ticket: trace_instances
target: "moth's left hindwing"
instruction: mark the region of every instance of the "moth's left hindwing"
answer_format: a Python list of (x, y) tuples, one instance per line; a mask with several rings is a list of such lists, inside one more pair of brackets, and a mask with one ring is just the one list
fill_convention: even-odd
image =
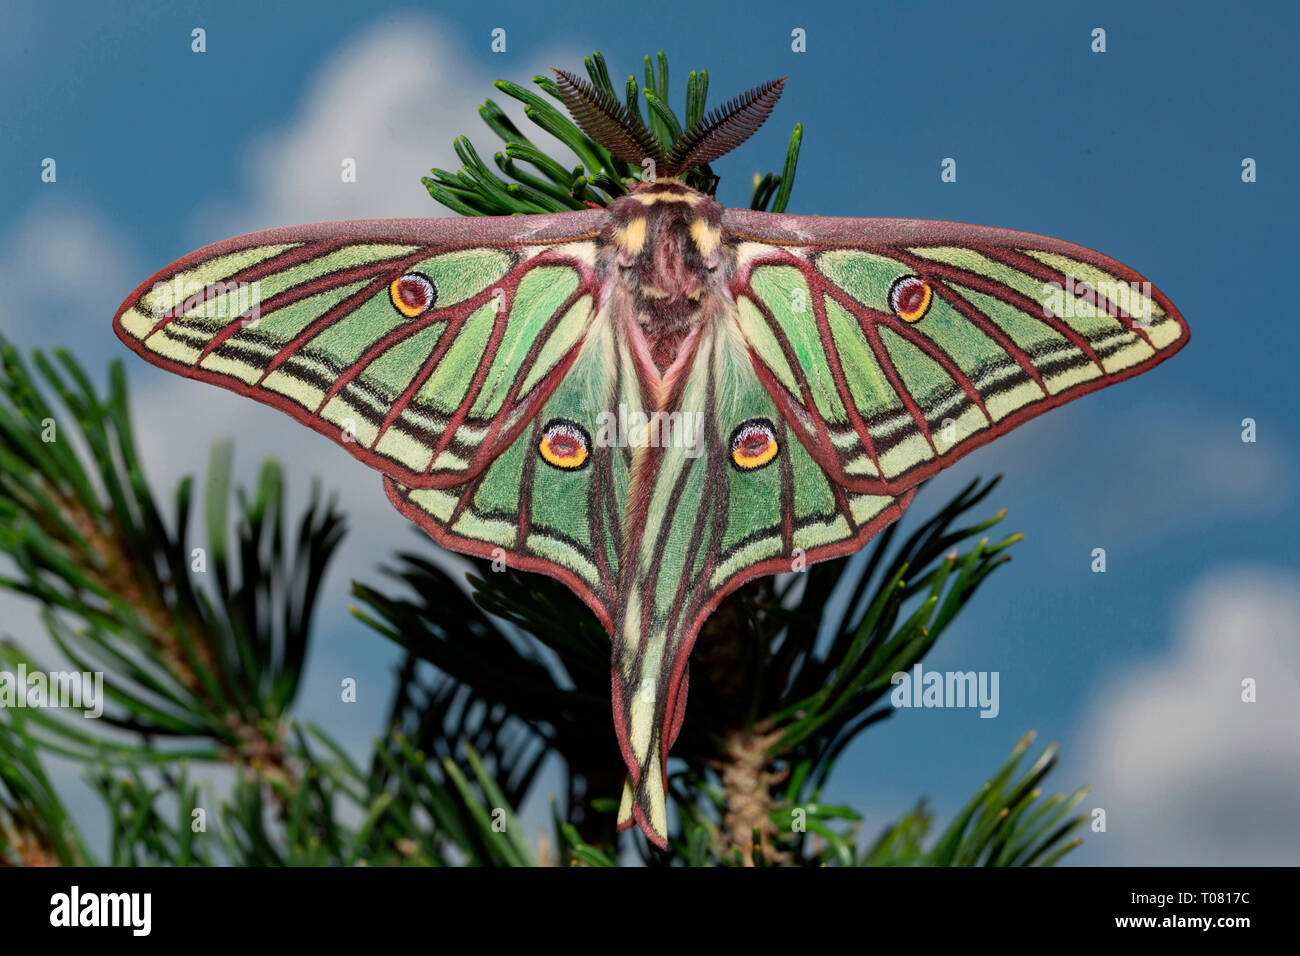
[(195, 252), (148, 279), (124, 304), (113, 321), (116, 334), (143, 358), (170, 371), (225, 387), (278, 408), (339, 443), (357, 458), (412, 487), (449, 487), (473, 479), (516, 439), (572, 363), (589, 325), (598, 289), (593, 271), (595, 215), (580, 213), (548, 217), (459, 220), (396, 220), (342, 223), (277, 230), (233, 239)]

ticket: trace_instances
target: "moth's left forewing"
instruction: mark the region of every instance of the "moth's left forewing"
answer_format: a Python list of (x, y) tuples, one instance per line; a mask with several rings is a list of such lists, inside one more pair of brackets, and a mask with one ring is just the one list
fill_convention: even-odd
[(414, 487), (451, 486), (473, 478), (510, 444), (564, 373), (594, 311), (598, 287), (593, 270), (599, 212), (556, 216), (344, 222), (280, 229), (239, 237), (201, 249), (161, 270), (130, 295), (113, 320), (120, 339), (149, 362), (184, 376), (216, 384), (282, 410), (335, 441), (367, 464)]
[(1139, 274), (1111, 258), (1076, 245), (1028, 233), (942, 222), (784, 216), (729, 210), (723, 228), (738, 258), (731, 288), (756, 369), (792, 427), (821, 465), (848, 488), (897, 494), (1029, 418), (1089, 392), (1148, 370), (1186, 345), (1189, 333), (1184, 319), (1168, 299)]

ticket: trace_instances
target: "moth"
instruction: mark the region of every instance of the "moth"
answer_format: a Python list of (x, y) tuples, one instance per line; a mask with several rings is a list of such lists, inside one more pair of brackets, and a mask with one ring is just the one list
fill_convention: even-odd
[(856, 551), (909, 507), (918, 483), (1015, 426), (1074, 398), (1148, 370), (1187, 344), (1188, 326), (1169, 300), (1132, 269), (1080, 246), (1023, 232), (944, 222), (783, 215), (725, 208), (680, 178), (743, 143), (771, 113), (785, 81), (765, 83), (705, 116), (666, 150), (633, 110), (567, 72), (556, 71), (565, 105), (583, 131), (618, 157), (651, 170), (651, 177), (605, 208), (547, 215), (354, 221), (275, 229), (210, 245), (165, 267), (134, 291), (115, 315), (114, 330), (126, 345), (154, 365), (235, 391), (287, 412), (379, 471), (392, 504), (445, 547), (558, 578), (583, 600), (612, 636), (612, 715), (628, 773), (618, 821), (667, 846), (666, 760), (685, 716), (690, 650), (703, 622), (725, 596), (749, 580)]

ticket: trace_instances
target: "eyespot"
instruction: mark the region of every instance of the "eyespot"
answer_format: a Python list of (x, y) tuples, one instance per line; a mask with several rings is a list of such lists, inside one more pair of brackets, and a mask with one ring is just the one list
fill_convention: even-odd
[(394, 280), (389, 287), (390, 298), (395, 308), (404, 316), (408, 318), (418, 317), (433, 307), (437, 297), (437, 289), (433, 282), (424, 275), (417, 273), (407, 273)]
[(776, 458), (779, 448), (773, 425), (768, 419), (756, 418), (743, 422), (733, 430), (730, 440), (731, 459), (734, 467), (742, 471), (754, 471), (767, 465)]
[(580, 425), (570, 420), (556, 418), (547, 423), (538, 445), (538, 451), (543, 460), (552, 466), (562, 470), (570, 471), (580, 469), (586, 465), (591, 450), (591, 440), (587, 431)]
[(932, 300), (932, 290), (930, 285), (919, 277), (914, 275), (905, 275), (895, 280), (889, 291), (888, 298), (891, 309), (901, 318), (910, 323), (915, 323), (926, 315)]

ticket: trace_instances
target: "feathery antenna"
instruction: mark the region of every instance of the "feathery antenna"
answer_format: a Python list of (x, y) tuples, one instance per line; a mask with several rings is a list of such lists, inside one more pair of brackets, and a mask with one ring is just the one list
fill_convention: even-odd
[(647, 158), (653, 159), (658, 167), (662, 167), (666, 161), (661, 145), (639, 117), (632, 113), (605, 90), (598, 89), (571, 73), (555, 69), (562, 98), (568, 111), (582, 131), (617, 157), (638, 166)]
[(785, 77), (756, 86), (698, 120), (678, 136), (666, 155), (659, 140), (635, 112), (628, 108), (607, 90), (591, 84), (568, 71), (554, 69), (561, 98), (575, 122), (587, 136), (607, 149), (616, 157), (639, 166), (646, 157), (655, 162), (658, 175), (675, 177), (695, 168), (705, 166), (745, 142), (767, 119), (782, 93)]
[(674, 144), (666, 160), (665, 175), (675, 176), (686, 170), (708, 164), (740, 145), (756, 131), (768, 117), (780, 96), (786, 77), (759, 85), (735, 98), (686, 130)]

